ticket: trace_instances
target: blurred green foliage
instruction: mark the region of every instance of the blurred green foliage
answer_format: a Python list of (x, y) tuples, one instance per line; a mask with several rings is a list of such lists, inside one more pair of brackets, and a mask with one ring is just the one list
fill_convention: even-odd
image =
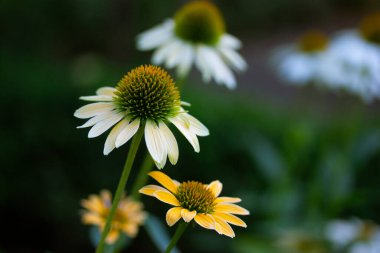
[[(149, 53), (138, 53), (134, 48), (134, 35), (170, 16), (182, 2), (170, 0), (160, 1), (91, 1), (87, 0), (51, 1), (20, 1), (2, 0), (0, 11), (0, 68), (2, 121), (0, 134), (1, 144), (0, 195), (1, 225), (7, 232), (0, 239), (0, 251), (5, 252), (88, 252), (92, 250), (87, 228), (79, 223), (79, 200), (103, 188), (115, 189), (127, 149), (128, 144), (106, 157), (101, 154), (106, 136), (88, 140), (86, 130), (75, 129), (81, 122), (73, 117), (73, 112), (83, 104), (77, 97), (91, 94), (100, 86), (113, 85), (132, 67), (149, 61)], [(268, 100), (252, 92), (230, 92), (214, 85), (202, 85), (198, 79), (191, 79), (183, 90), (182, 99), (191, 103), (190, 113), (205, 123), (212, 135), (200, 139), (201, 151), (198, 155), (179, 133), (180, 157), (177, 167), (169, 166), (164, 171), (179, 181), (191, 179), (207, 182), (218, 179), (224, 183), (224, 194), (243, 198), (242, 205), (251, 211), (251, 215), (244, 218), (248, 225), (247, 229), (236, 228), (237, 239), (232, 240), (219, 236), (214, 232), (195, 227), (187, 232), (178, 247), (184, 252), (279, 252), (273, 243), (282, 232), (295, 228), (300, 228), (319, 235), (325, 221), (330, 218), (358, 216), (380, 222), (380, 209), (378, 180), (380, 176), (380, 120), (378, 104), (369, 107), (356, 100), (337, 96), (329, 97), (313, 89), (304, 89), (294, 101), (278, 102), (276, 93)], [(374, 1), (304, 1), (297, 0), (253, 1), (244, 0), (229, 1), (217, 1), (225, 15), (229, 28), (239, 30), (253, 37), (258, 33), (267, 34), (274, 30), (333, 17), (337, 10), (351, 11), (359, 7), (363, 12), (379, 4)], [(143, 230), (129, 248), (130, 252), (157, 252), (147, 235)], [(167, 207), (144, 197), (147, 210), (163, 218)], [(145, 148), (141, 148), (137, 161), (141, 161)], [(244, 80), (252, 85), (254, 81)]]

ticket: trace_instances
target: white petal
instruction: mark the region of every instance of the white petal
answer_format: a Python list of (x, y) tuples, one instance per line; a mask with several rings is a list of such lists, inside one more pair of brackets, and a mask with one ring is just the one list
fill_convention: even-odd
[(113, 101), (113, 100), (112, 96), (100, 95), (95, 95), (93, 96), (81, 96), (80, 99), (86, 101), (92, 101), (105, 102), (109, 102)]
[(132, 138), (138, 130), (140, 125), (140, 119), (138, 118), (136, 119), (126, 126), (121, 131), (116, 138), (115, 146), (118, 148), (124, 144)]
[[(218, 54), (215, 49), (205, 46), (201, 46), (203, 47), (199, 47), (199, 50), (203, 56), (204, 62), (205, 60), (204, 66), (208, 66), (211, 72), (211, 74), (217, 84), (225, 84), (228, 88), (232, 89), (236, 87), (236, 82), (232, 72), (226, 65)], [(200, 71), (202, 71), (201, 68)]]
[(246, 70), (247, 66), (247, 64), (243, 58), (235, 51), (231, 49), (227, 48), (222, 48), (222, 46), (219, 50), (223, 57), (227, 62), (229, 66), (231, 66), (234, 70), (238, 71), (242, 71)]
[(187, 106), (189, 107), (192, 105), (190, 103), (183, 101), (181, 101), (181, 105), (183, 106)]
[(166, 148), (163, 141), (162, 142), (160, 131), (156, 124), (156, 123), (153, 122), (149, 120), (146, 122), (145, 129), (145, 139), (147, 147), (148, 150), (152, 157), (154, 161), (160, 163), (164, 160), (164, 155), (166, 155)]
[(159, 65), (167, 61), (173, 50), (176, 46), (176, 41), (174, 40), (170, 40), (172, 41), (169, 41), (156, 50), (153, 54), (152, 59), (153, 64), (155, 64)]
[(175, 40), (172, 42), (171, 49), (166, 60), (166, 64), (167, 68), (172, 68), (178, 65), (182, 60), (184, 55), (184, 51), (186, 50), (186, 44), (179, 40)]
[(93, 103), (83, 106), (75, 111), (74, 116), (81, 119), (90, 118), (99, 114), (102, 114), (113, 110), (115, 108), (114, 107), (113, 103), (100, 102), (98, 103)]
[(117, 137), (122, 130), (128, 125), (128, 121), (125, 119), (116, 124), (113, 128), (107, 137), (104, 147), (103, 153), (104, 155), (108, 155), (116, 146), (115, 144), (116, 140)]
[(184, 43), (182, 50), (181, 60), (178, 65), (178, 74), (180, 77), (184, 77), (187, 76), (190, 70), (195, 57), (195, 50), (192, 45), (186, 44)]
[(92, 138), (96, 137), (100, 135), (106, 131), (115, 124), (123, 118), (125, 116), (121, 113), (114, 113), (114, 114), (107, 118), (99, 122), (92, 127), (88, 134), (88, 138)]
[(241, 41), (237, 38), (236, 37), (229, 34), (224, 34), (221, 38), (221, 39), (219, 43), (221, 45), (224, 47), (232, 48), (233, 49), (237, 49), (241, 48)]
[(191, 115), (186, 113), (181, 114), (182, 117), (186, 117), (190, 124), (190, 131), (194, 133), (199, 136), (207, 136), (209, 135), (209, 131), (206, 126), (204, 126), (201, 122)]
[(140, 34), (137, 38), (137, 48), (140, 50), (150, 50), (158, 47), (164, 44), (173, 37), (174, 20), (168, 20), (167, 21)]
[(114, 111), (107, 111), (107, 112), (95, 116), (89, 120), (84, 124), (80, 126), (76, 127), (79, 128), (83, 128), (92, 126), (105, 119), (108, 118), (114, 114)]
[(178, 117), (174, 117), (176, 118), (171, 118), (169, 119), (178, 129), (185, 137), (190, 143), (193, 147), (195, 152), (199, 152), (200, 150), (199, 143), (196, 135), (190, 131), (189, 127), (187, 126), (185, 122)]
[(112, 87), (101, 87), (103, 88), (99, 88), (96, 92), (97, 95), (111, 96), (112, 97), (117, 90), (118, 89), (116, 89)]
[(195, 62), (196, 66), (201, 73), (202, 74), (202, 78), (204, 82), (210, 82), (212, 74), (212, 67), (207, 64), (207, 55), (202, 48), (203, 47), (198, 46), (196, 49), (196, 57)]
[(178, 145), (176, 140), (175, 137), (171, 131), (166, 125), (165, 123), (161, 122), (159, 124), (160, 131), (163, 138), (166, 142), (169, 161), (174, 165), (176, 164), (178, 160), (179, 152)]

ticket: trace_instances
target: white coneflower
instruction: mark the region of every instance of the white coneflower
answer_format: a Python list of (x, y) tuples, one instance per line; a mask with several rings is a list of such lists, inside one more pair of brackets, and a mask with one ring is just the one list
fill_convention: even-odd
[(322, 33), (318, 31), (311, 31), (306, 33), (300, 38), (296, 44), (285, 46), (275, 51), (273, 60), (278, 70), (280, 77), (291, 84), (300, 85), (305, 85), (311, 83), (318, 83), (320, 75), (320, 62), (328, 45), (328, 38)]
[(246, 69), (247, 65), (243, 58), (236, 52), (241, 46), (241, 42), (235, 37), (229, 34), (225, 33), (225, 25), (221, 14), (216, 6), (210, 2), (206, 1), (194, 1), (189, 3), (179, 10), (173, 19), (169, 19), (163, 23), (139, 35), (137, 39), (137, 47), (141, 50), (151, 50), (155, 49), (152, 59), (154, 64), (165, 64), (166, 67), (171, 68), (177, 67), (178, 74), (183, 77), (187, 75), (190, 70), (193, 62), (202, 74), (205, 82), (209, 82), (212, 78), (216, 83), (225, 85), (229, 88), (234, 88), (236, 85), (236, 80), (231, 69), (238, 71), (242, 71)]
[(364, 101), (369, 102), (380, 97), (380, 13), (376, 13), (365, 18), (362, 23), (359, 30), (349, 30), (342, 32), (332, 40), (331, 45), (324, 60), (321, 64), (323, 81), (327, 86), (339, 88), (343, 89), (360, 96)]
[(104, 150), (105, 155), (109, 154), (113, 149), (121, 146), (131, 139), (140, 128), (144, 128), (145, 139), (148, 150), (156, 164), (158, 168), (163, 168), (166, 162), (167, 156), (172, 164), (176, 164), (179, 154), (177, 142), (173, 134), (166, 124), (173, 123), (191, 144), (197, 153), (200, 149), (197, 136), (207, 136), (209, 133), (208, 129), (199, 121), (184, 110), (181, 105), (189, 105), (180, 101), (180, 94), (172, 79), (168, 73), (159, 67), (149, 65), (137, 67), (124, 76), (118, 84), (116, 88), (106, 87), (98, 89), (95, 96), (88, 96), (82, 97), (79, 99), (96, 102), (84, 106), (75, 111), (74, 116), (83, 119), (91, 118), (86, 123), (78, 128), (91, 127), (88, 137), (93, 138), (98, 136), (112, 128), (105, 143)]

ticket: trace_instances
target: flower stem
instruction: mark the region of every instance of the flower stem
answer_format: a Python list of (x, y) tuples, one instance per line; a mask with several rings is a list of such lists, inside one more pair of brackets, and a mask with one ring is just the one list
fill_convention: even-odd
[(143, 161), (138, 173), (138, 175), (131, 189), (131, 193), (130, 195), (133, 199), (138, 200), (139, 200), (140, 196), (141, 196), (138, 191), (141, 188), (145, 185), (148, 179), (148, 174), (152, 169), (154, 165), (154, 163), (149, 152), (146, 152), (146, 154)]
[(166, 253), (170, 253), (172, 249), (173, 249), (180, 238), (186, 229), (189, 223), (184, 222), (182, 221), (179, 225), (176, 231), (167, 248), (165, 252)]
[(128, 179), (135, 157), (140, 143), (144, 132), (144, 128), (140, 127), (138, 131), (133, 138), (131, 144), (127, 157), (119, 183), (113, 200), (111, 209), (106, 221), (106, 224), (102, 232), (100, 240), (95, 253), (103, 253), (104, 243), (105, 245), (105, 240), (108, 234), (111, 227), (111, 221), (112, 221), (118, 206), (120, 200)]

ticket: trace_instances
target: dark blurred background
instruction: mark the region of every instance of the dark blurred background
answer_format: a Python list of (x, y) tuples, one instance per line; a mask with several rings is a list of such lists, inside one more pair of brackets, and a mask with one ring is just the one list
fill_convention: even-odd
[[(380, 7), (378, 0), (234, 0), (215, 1), (224, 15), (228, 31), (243, 41), (242, 53), (250, 68), (238, 78), (238, 88), (234, 92), (213, 84), (203, 84), (198, 71), (193, 71), (182, 92), (182, 100), (192, 103), (190, 111), (210, 129), (211, 136), (200, 139), (201, 152), (196, 154), (184, 138), (176, 132), (181, 150), (178, 166), (167, 166), (164, 171), (180, 181), (191, 179), (207, 182), (218, 179), (224, 183), (224, 195), (243, 198), (242, 205), (251, 211), (251, 215), (244, 218), (248, 225), (247, 229), (235, 228), (237, 237), (232, 240), (197, 227), (187, 232), (178, 247), (184, 252), (236, 252), (241, 253), (262, 252), (283, 252), (273, 244), (282, 232), (296, 229), (319, 235), (325, 222), (334, 218), (349, 218), (353, 216), (380, 222), (379, 180), (380, 176), (380, 103), (364, 104), (360, 99), (344, 93), (339, 94), (311, 87), (299, 88), (286, 85), (279, 80), (268, 62), (271, 51), (277, 46), (294, 41), (301, 33), (311, 28), (318, 28), (330, 34), (340, 29), (355, 27), (364, 15)], [(132, 68), (150, 61), (151, 52), (138, 52), (135, 47), (135, 36), (171, 16), (185, 1), (115, 0), (111, 1), (89, 0), (68, 0), (64, 1), (42, 0), (0, 0), (0, 72), (2, 120), (0, 135), (1, 144), (0, 195), (0, 252), (92, 252), (93, 248), (89, 239), (89, 228), (80, 223), (80, 200), (105, 188), (114, 191), (122, 168), (128, 145), (113, 152), (107, 157), (102, 154), (106, 134), (94, 139), (87, 139), (87, 130), (75, 128), (83, 122), (73, 117), (74, 111), (85, 103), (78, 101), (79, 96), (93, 94), (98, 87), (113, 86)], [(139, 235), (125, 252), (159, 252), (142, 229)], [(168, 206), (153, 199), (143, 198), (147, 210), (163, 218)], [(137, 160), (138, 165), (143, 152)]]

